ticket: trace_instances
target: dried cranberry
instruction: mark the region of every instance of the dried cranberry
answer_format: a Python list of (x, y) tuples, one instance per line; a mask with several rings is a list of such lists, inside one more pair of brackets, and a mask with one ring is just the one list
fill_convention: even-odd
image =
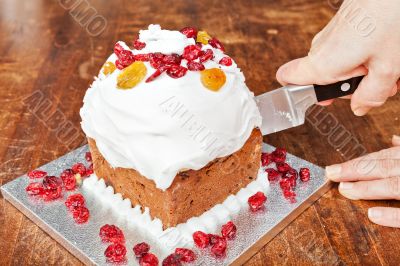
[(292, 169), (291, 166), (290, 167), (287, 163), (283, 162), (277, 162), (276, 165), (278, 171), (283, 174), (287, 172), (291, 169)]
[(164, 55), (161, 53), (152, 53), (149, 60), (152, 67), (156, 69), (161, 68), (159, 67), (164, 66), (164, 62), (163, 61)]
[(47, 172), (39, 170), (33, 170), (29, 172), (27, 173), (29, 174), (27, 174), (29, 178), (34, 179), (38, 178), (42, 178), (46, 176), (47, 176)]
[(182, 265), (180, 260), (180, 256), (176, 254), (171, 254), (165, 258), (162, 263), (162, 266), (178, 266)]
[(221, 232), (222, 236), (230, 240), (235, 238), (237, 230), (236, 226), (235, 225), (232, 221), (229, 221), (229, 222), (222, 226)]
[(281, 175), (278, 171), (272, 168), (268, 168), (265, 170), (268, 176), (268, 180), (270, 181), (274, 181), (278, 180), (278, 179)]
[(92, 162), (92, 157), (91, 152), (86, 152), (85, 154), (85, 158), (87, 162)]
[(291, 178), (282, 178), (279, 183), (282, 190), (291, 190), (295, 188), (296, 184), (296, 180)]
[(188, 70), (193, 71), (201, 71), (205, 69), (204, 65), (201, 63), (193, 61), (189, 61), (187, 64), (187, 66)]
[(177, 54), (172, 54), (170, 55), (165, 55), (162, 60), (164, 64), (169, 65), (180, 65), (181, 61), (181, 56)]
[(30, 183), (26, 188), (25, 191), (26, 189), (27, 194), (32, 195), (42, 195), (44, 192), (44, 188), (42, 184), (43, 183), (39, 183), (35, 182), (34, 183)]
[(290, 169), (284, 174), (285, 175), (281, 177), (284, 178), (288, 178), (294, 180), (295, 182), (298, 176), (298, 174), (296, 170), (291, 168), (292, 169)]
[(219, 64), (226, 66), (231, 66), (232, 64), (232, 59), (229, 57), (226, 56), (222, 58), (219, 62)]
[(188, 38), (196, 38), (197, 36), (197, 29), (196, 29), (192, 27), (186, 27), (180, 30), (180, 32), (186, 36)]
[(126, 66), (123, 65), (120, 60), (116, 60), (115, 63), (117, 69), (121, 70), (125, 68)]
[(296, 197), (296, 193), (293, 191), (289, 189), (285, 190), (283, 190), (283, 194), (285, 198), (292, 199), (294, 199)]
[(261, 156), (261, 162), (262, 166), (266, 167), (267, 166), (271, 163), (271, 154), (267, 153), (262, 153)]
[(173, 66), (167, 69), (166, 73), (171, 77), (174, 78), (179, 78), (183, 77), (186, 73), (187, 72), (187, 68), (177, 65), (175, 66)]
[(200, 231), (195, 231), (197, 232), (193, 233), (193, 239), (197, 247), (202, 248), (206, 248), (210, 243), (210, 239), (209, 235), (205, 233)]
[(135, 61), (134, 56), (132, 52), (128, 50), (122, 50), (118, 55), (117, 53), (118, 61), (118, 65), (116, 61), (116, 64), (117, 68), (121, 69), (120, 67), (122, 67), (122, 69), (132, 64)]
[(74, 174), (78, 174), (79, 173), (82, 177), (86, 176), (86, 167), (81, 163), (77, 163), (72, 166), (72, 170)]
[(158, 266), (159, 262), (157, 257), (153, 254), (152, 253), (148, 253), (141, 257), (139, 262), (140, 266)]
[(163, 73), (162, 72), (160, 69), (157, 69), (154, 73), (147, 78), (145, 82), (147, 83), (152, 81)]
[(176, 248), (175, 253), (176, 254), (180, 256), (180, 261), (183, 262), (192, 262), (196, 260), (196, 256), (194, 252), (192, 250), (184, 248)]
[(46, 176), (43, 180), (43, 185), (45, 189), (55, 189), (62, 186), (61, 185), (62, 183), (60, 179), (54, 176)]
[(224, 46), (222, 44), (218, 39), (214, 37), (215, 38), (211, 38), (208, 42), (212, 47), (219, 49), (224, 52), (225, 50)]
[(114, 225), (112, 225), (106, 224), (100, 228), (100, 232), (99, 235), (103, 242), (123, 243), (125, 242), (125, 238), (123, 233), (121, 229)]
[(206, 49), (205, 51), (201, 51), (199, 58), (199, 60), (202, 64), (203, 63), (213, 58), (214, 56), (213, 51), (210, 49)]
[(107, 259), (107, 261), (116, 263), (125, 261), (126, 257), (126, 248), (123, 244), (117, 243), (116, 244), (112, 244), (109, 246), (107, 248), (104, 253), (104, 254)]
[(73, 169), (68, 169), (64, 170), (60, 177), (61, 177), (62, 180), (65, 188), (67, 190), (71, 190), (75, 189), (76, 185), (76, 180), (75, 175), (72, 170)]
[(208, 234), (210, 239), (210, 244), (212, 245), (216, 243), (219, 239), (224, 238), (220, 236), (215, 234)]
[(118, 58), (119, 56), (119, 54), (125, 49), (118, 43), (116, 43), (114, 47), (114, 52), (117, 56)]
[(93, 164), (92, 162), (87, 169), (86, 172), (86, 176), (89, 176), (94, 173)]
[(301, 181), (306, 182), (310, 180), (310, 170), (307, 168), (301, 168), (299, 172)]
[(136, 244), (133, 249), (135, 256), (139, 258), (148, 253), (150, 249), (150, 247), (147, 243), (143, 242), (142, 243)]
[(201, 48), (199, 46), (195, 45), (189, 45), (185, 47), (184, 50), (182, 57), (187, 60), (190, 61), (192, 61), (196, 59), (200, 56), (201, 52)]
[(133, 47), (137, 50), (141, 50), (146, 47), (146, 43), (139, 41), (139, 39), (136, 39), (133, 43)]
[(65, 202), (66, 207), (71, 211), (72, 211), (77, 207), (83, 206), (85, 205), (85, 201), (84, 197), (80, 194), (74, 194), (69, 196)]
[(285, 162), (286, 158), (287, 151), (285, 149), (281, 148), (277, 148), (276, 150), (272, 152), (271, 157), (272, 161), (277, 163), (278, 162)]
[(212, 254), (216, 256), (217, 258), (224, 257), (226, 254), (227, 243), (225, 238), (221, 238), (212, 246), (211, 250)]
[(138, 54), (134, 55), (134, 57), (135, 61), (139, 61), (146, 62), (150, 60), (151, 54), (149, 53), (147, 54)]
[(82, 206), (81, 206), (74, 208), (72, 211), (73, 217), (75, 221), (75, 222), (79, 224), (84, 223), (88, 221), (89, 217), (90, 216), (89, 211), (86, 207)]
[(62, 194), (62, 190), (61, 186), (59, 186), (54, 189), (50, 188), (44, 189), (44, 194), (43, 192), (42, 196), (45, 201), (57, 200), (56, 199), (60, 198)]
[(257, 192), (257, 193), (250, 197), (249, 196), (248, 202), (250, 209), (250, 210), (254, 212), (259, 210), (263, 208), (265, 203), (267, 199), (264, 193), (262, 192)]

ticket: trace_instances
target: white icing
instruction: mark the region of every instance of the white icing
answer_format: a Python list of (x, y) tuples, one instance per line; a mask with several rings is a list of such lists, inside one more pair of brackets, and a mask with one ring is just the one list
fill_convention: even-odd
[(122, 198), (121, 193), (114, 194), (114, 189), (110, 186), (106, 186), (104, 180), (99, 178), (94, 174), (87, 178), (83, 182), (83, 190), (88, 193), (91, 193), (97, 200), (101, 200), (103, 204), (111, 208), (120, 217), (126, 219), (128, 225), (140, 227), (157, 239), (167, 254), (171, 252), (177, 247), (187, 247), (192, 248), (194, 245), (192, 237), (193, 233), (197, 231), (201, 231), (208, 233), (219, 234), (222, 225), (233, 219), (241, 210), (248, 209), (247, 201), (249, 197), (259, 191), (266, 193), (269, 191), (269, 183), (265, 171), (261, 167), (257, 179), (251, 182), (247, 187), (243, 188), (235, 195), (229, 195), (222, 204), (218, 204), (198, 217), (192, 217), (185, 223), (180, 224), (174, 227), (163, 230), (163, 225), (160, 219), (152, 219), (147, 207), (143, 213), (139, 205), (132, 207), (130, 200)]
[[(254, 99), (254, 94), (249, 91), (245, 83), (244, 75), (234, 62), (229, 68), (216, 63), (225, 55), (219, 50), (207, 45), (202, 49), (212, 49), (215, 55), (214, 60), (206, 61), (205, 68), (219, 67), (225, 71), (227, 79), (225, 85), (217, 92), (210, 91), (201, 84), (199, 72), (189, 70), (183, 78), (173, 79), (165, 73), (149, 83), (142, 82), (132, 89), (126, 90), (117, 89), (116, 82), (120, 69), (108, 76), (100, 73), (86, 93), (83, 106), (80, 112), (82, 120), (82, 128), (86, 135), (94, 139), (100, 152), (111, 166), (135, 169), (148, 178), (154, 181), (157, 187), (164, 190), (171, 185), (176, 174), (183, 169), (200, 169), (215, 159), (229, 155), (239, 150), (249, 137), (253, 129), (261, 126), (261, 117)], [(181, 53), (186, 45), (194, 43), (193, 39), (189, 39), (178, 31), (161, 30), (158, 25), (151, 25), (148, 30), (140, 30), (140, 40), (146, 42), (146, 47), (140, 51), (132, 50), (134, 54), (148, 52)], [(146, 61), (147, 77), (155, 71)], [(117, 56), (113, 53), (107, 61), (115, 61)], [(186, 66), (186, 60), (182, 60), (182, 65)], [(123, 42), (119, 43), (129, 49)]]

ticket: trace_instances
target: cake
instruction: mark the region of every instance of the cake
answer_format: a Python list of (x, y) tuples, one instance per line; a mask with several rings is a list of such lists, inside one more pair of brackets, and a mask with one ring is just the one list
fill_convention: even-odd
[(131, 48), (123, 42), (118, 42), (114, 48), (114, 52), (106, 61), (95, 80), (86, 93), (81, 111), (82, 128), (87, 137), (93, 160), (95, 174), (136, 205), (149, 209), (151, 217), (161, 219), (164, 228), (173, 227), (203, 213), (246, 186), (257, 177), (260, 164), (262, 137), (260, 132), (261, 118), (252, 93), (246, 86), (244, 76), (233, 59), (226, 55), (222, 44), (215, 38), (210, 37), (205, 31), (198, 31), (193, 28), (185, 28), (180, 31), (163, 30), (159, 25), (150, 25), (147, 30), (141, 30)]

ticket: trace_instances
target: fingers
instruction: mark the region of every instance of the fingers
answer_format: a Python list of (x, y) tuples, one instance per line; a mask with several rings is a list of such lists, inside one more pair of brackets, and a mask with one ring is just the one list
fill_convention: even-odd
[(373, 153), (347, 162), (326, 167), (326, 176), (333, 181), (337, 182), (367, 180), (372, 180), (393, 177), (400, 176), (400, 147), (395, 147)]
[(393, 227), (400, 227), (400, 209), (396, 208), (382, 207), (373, 207), (368, 210), (368, 216), (371, 221), (379, 225)]
[(391, 178), (374, 180), (368, 181), (348, 182), (344, 182), (340, 183), (339, 188), (340, 193), (347, 198), (354, 200), (358, 200), (362, 199), (366, 200), (387, 199), (393, 199), (400, 200), (400, 177), (393, 177)]
[(394, 135), (392, 138), (392, 145), (395, 146), (400, 146), (400, 136), (398, 136)]

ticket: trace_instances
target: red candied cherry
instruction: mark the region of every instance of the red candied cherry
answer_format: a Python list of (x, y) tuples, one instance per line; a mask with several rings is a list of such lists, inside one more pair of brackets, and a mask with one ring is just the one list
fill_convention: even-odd
[(211, 251), (211, 253), (218, 258), (224, 257), (226, 254), (227, 242), (225, 238), (221, 238), (216, 241), (216, 243), (212, 246)]
[(65, 202), (66, 207), (71, 211), (75, 209), (77, 207), (83, 206), (85, 205), (85, 201), (84, 197), (80, 194), (75, 194), (68, 196), (68, 197)]
[(64, 185), (65, 189), (67, 190), (71, 190), (75, 189), (76, 185), (76, 180), (75, 175), (72, 170), (73, 169), (65, 169), (60, 176)]
[(231, 66), (232, 64), (232, 59), (229, 57), (226, 56), (222, 58), (219, 62), (219, 64), (226, 66)]
[(276, 165), (278, 172), (282, 173), (282, 174), (286, 173), (291, 169), (292, 169), (290, 165), (284, 162), (277, 162)]
[(171, 77), (174, 78), (179, 78), (183, 77), (186, 73), (188, 69), (179, 65), (174, 65), (167, 69), (166, 73)]
[(107, 259), (107, 261), (115, 263), (121, 262), (125, 261), (126, 257), (126, 248), (123, 244), (117, 243), (109, 245), (104, 253), (104, 254)]
[(90, 216), (89, 211), (86, 207), (82, 206), (81, 206), (74, 208), (72, 211), (73, 217), (76, 223), (80, 224), (85, 223), (88, 221), (89, 217)]
[(143, 242), (142, 243), (136, 244), (133, 249), (135, 256), (138, 258), (142, 257), (149, 252), (150, 248), (150, 247), (147, 243)]
[(276, 150), (272, 152), (271, 157), (272, 161), (277, 163), (278, 162), (285, 162), (287, 153), (286, 149), (281, 148), (277, 148)]
[(263, 192), (257, 192), (257, 193), (250, 197), (249, 196), (248, 203), (251, 211), (255, 212), (263, 208), (264, 206), (265, 201), (266, 203), (267, 198)]
[(201, 71), (205, 69), (205, 66), (201, 63), (193, 61), (189, 61), (187, 64), (187, 66), (188, 70), (193, 71)]
[(199, 46), (195, 45), (189, 45), (184, 48), (184, 51), (182, 55), (183, 58), (189, 61), (192, 61), (198, 58), (201, 54), (201, 48)]
[(196, 260), (196, 256), (194, 252), (192, 250), (184, 248), (176, 248), (175, 253), (175, 254), (179, 256), (181, 262), (192, 262)]
[(45, 201), (49, 201), (56, 200), (56, 199), (61, 198), (62, 194), (62, 190), (61, 186), (60, 186), (53, 189), (52, 188), (48, 188), (44, 189), (44, 193), (42, 194), (41, 195)]
[(229, 221), (229, 222), (222, 226), (221, 232), (222, 236), (230, 240), (235, 238), (237, 230), (236, 226), (235, 225), (232, 221)]
[(202, 64), (203, 63), (213, 58), (214, 56), (213, 51), (210, 49), (206, 49), (205, 51), (201, 51), (199, 58), (199, 60)]
[(180, 65), (181, 61), (181, 56), (177, 54), (173, 54), (169, 55), (165, 55), (162, 60), (166, 65)]
[(180, 260), (180, 256), (174, 253), (172, 254), (171, 254), (164, 259), (162, 263), (162, 266), (180, 266), (182, 265)]
[(261, 156), (261, 162), (262, 166), (266, 167), (267, 166), (271, 163), (271, 154), (267, 153), (262, 153)]
[(27, 174), (29, 178), (34, 179), (38, 178), (42, 178), (46, 176), (47, 176), (47, 172), (40, 170), (33, 170), (29, 172), (27, 173), (29, 174)]
[(270, 181), (274, 181), (278, 180), (281, 175), (278, 171), (272, 168), (268, 168), (264, 171), (266, 172), (268, 176), (268, 180)]
[(93, 164), (92, 162), (87, 169), (86, 172), (86, 176), (89, 176), (94, 173)]
[(85, 158), (87, 162), (92, 162), (92, 157), (91, 152), (86, 152), (85, 154)]
[(188, 38), (196, 38), (197, 36), (197, 29), (193, 27), (185, 27), (183, 28), (179, 31), (183, 34)]
[(217, 38), (214, 37), (209, 40), (208, 41), (209, 44), (213, 47), (219, 49), (224, 52), (225, 50), (224, 46), (222, 44)]
[(299, 172), (300, 177), (301, 181), (306, 182), (310, 180), (310, 170), (307, 168), (301, 168)]
[(77, 163), (72, 166), (72, 170), (74, 174), (78, 174), (79, 173), (82, 177), (86, 176), (86, 167), (81, 163)]
[(139, 50), (141, 50), (146, 47), (146, 43), (142, 42), (138, 39), (136, 39), (133, 43), (133, 45), (134, 49)]
[(200, 231), (195, 231), (197, 232), (193, 233), (193, 239), (197, 247), (202, 248), (206, 248), (210, 243), (210, 239), (209, 235), (205, 233)]
[(37, 195), (42, 195), (44, 192), (44, 188), (42, 183), (34, 182), (35, 183), (31, 183), (26, 187), (25, 191), (26, 189), (27, 194), (34, 196)]
[(125, 242), (125, 238), (123, 233), (121, 229), (114, 225), (112, 225), (106, 224), (100, 228), (100, 232), (99, 235), (103, 242), (123, 243)]
[(139, 262), (140, 266), (158, 266), (159, 262), (157, 257), (154, 254), (150, 253), (146, 253), (145, 255), (140, 258)]

